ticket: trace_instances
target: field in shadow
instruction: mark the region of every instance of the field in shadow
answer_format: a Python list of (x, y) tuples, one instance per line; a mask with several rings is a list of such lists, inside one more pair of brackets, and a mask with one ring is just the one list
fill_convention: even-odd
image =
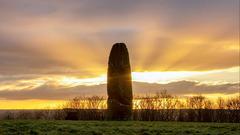
[(110, 135), (114, 134), (119, 135), (147, 135), (176, 134), (184, 135), (187, 134), (195, 134), (202, 135), (206, 134), (211, 135), (226, 135), (230, 134), (233, 135), (237, 135), (240, 131), (240, 125), (237, 123), (203, 123), (181, 122), (151, 122), (129, 121), (70, 121), (47, 121), (19, 120), (14, 121), (0, 121), (0, 135), (19, 134), (47, 134), (55, 135), (68, 134), (73, 134), (96, 135)]

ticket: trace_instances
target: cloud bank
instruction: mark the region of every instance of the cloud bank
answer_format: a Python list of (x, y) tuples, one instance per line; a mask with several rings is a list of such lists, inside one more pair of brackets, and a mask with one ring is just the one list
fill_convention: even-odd
[[(40, 86), (33, 89), (19, 90), (20, 91), (6, 90), (0, 91), (0, 99), (9, 100), (22, 100), (31, 99), (54, 100), (58, 100), (71, 99), (78, 96), (89, 96), (93, 95), (106, 96), (106, 84), (95, 85), (89, 86), (83, 86), (83, 85), (72, 87), (57, 87), (53, 85), (49, 84), (45, 84), (45, 85)], [(198, 82), (184, 81), (179, 81), (177, 82), (173, 82), (166, 84), (160, 84), (152, 83), (154, 84), (147, 83), (133, 82), (133, 91), (134, 95), (140, 95), (153, 94), (167, 90), (167, 92), (173, 95), (180, 96), (196, 94), (196, 95), (201, 94), (222, 94), (226, 95), (238, 93), (239, 87), (239, 83), (224, 84), (212, 85), (202, 84)]]
[(108, 54), (113, 43), (118, 42), (126, 42), (128, 46), (134, 71), (184, 71), (188, 70), (192, 71), (221, 69), (233, 67), (239, 65), (238, 57), (239, 49), (238, 45), (239, 43), (239, 0), (203, 0), (199, 1), (185, 0), (172, 0), (168, 1), (158, 0), (152, 0), (148, 1), (142, 0), (125, 0), (121, 1), (115, 0), (72, 0), (68, 1), (58, 0), (47, 1), (35, 0), (14, 0), (10, 1), (6, 0), (1, 0), (0, 5), (0, 16), (1, 20), (0, 25), (0, 74), (4, 75), (19, 74), (74, 74), (80, 76), (91, 76), (98, 75), (105, 72)]

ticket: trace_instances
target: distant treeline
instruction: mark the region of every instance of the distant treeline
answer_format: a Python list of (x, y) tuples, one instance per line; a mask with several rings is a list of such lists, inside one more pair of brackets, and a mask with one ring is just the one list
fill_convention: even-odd
[[(198, 122), (234, 122), (239, 123), (240, 121), (240, 110), (216, 109), (162, 109), (158, 110), (142, 109), (134, 109), (133, 112), (132, 120), (143, 121), (175, 121)], [(0, 117), (1, 120), (18, 120), (16, 119), (25, 120), (31, 119), (46, 120), (107, 120), (107, 110), (105, 109), (60, 109), (56, 110), (16, 110), (0, 111), (1, 116)]]
[[(168, 109), (224, 109), (239, 110), (240, 108), (240, 95), (235, 97), (231, 97), (226, 99), (219, 97), (217, 100), (209, 99), (201, 95), (193, 96), (182, 98), (168, 94), (167, 91), (162, 91), (162, 92), (151, 95), (139, 96), (135, 96), (133, 102), (133, 109), (147, 109), (151, 110)], [(80, 97), (76, 97), (61, 106), (60, 108), (82, 109), (107, 109), (106, 99), (104, 97), (100, 96), (96, 96), (86, 97), (82, 96)]]
[[(166, 91), (149, 96), (136, 97), (133, 103), (133, 111), (132, 120), (147, 121), (180, 121), (203, 122), (240, 122), (240, 97), (235, 97), (227, 99), (220, 98), (216, 101), (210, 100), (205, 97), (201, 96), (194, 96), (187, 98), (183, 99), (169, 95)], [(98, 96), (94, 96), (90, 97), (77, 97), (64, 104), (58, 109), (53, 110), (49, 109), (41, 110), (22, 110), (10, 111), (12, 110), (2, 112), (2, 114), (0, 110), (0, 119), (36, 119), (59, 120), (107, 120), (106, 99), (102, 97)]]

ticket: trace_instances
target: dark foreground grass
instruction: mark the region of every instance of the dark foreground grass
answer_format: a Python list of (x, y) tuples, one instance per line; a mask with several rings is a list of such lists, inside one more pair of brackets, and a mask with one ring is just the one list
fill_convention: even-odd
[(203, 123), (181, 122), (151, 122), (129, 121), (50, 121), (28, 120), (17, 120), (15, 121), (0, 121), (0, 135), (30, 134), (35, 135), (39, 134), (56, 135), (66, 135), (71, 134), (76, 135), (74, 134), (85, 135), (149, 135), (176, 134), (180, 134), (184, 135), (188, 134), (211, 135), (211, 134), (216, 135), (225, 135), (230, 134), (239, 135), (240, 131), (240, 123)]

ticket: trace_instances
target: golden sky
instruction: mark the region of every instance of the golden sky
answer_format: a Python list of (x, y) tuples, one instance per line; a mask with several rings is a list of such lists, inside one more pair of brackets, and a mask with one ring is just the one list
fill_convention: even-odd
[(106, 95), (106, 73), (108, 56), (112, 45), (117, 42), (125, 42), (128, 46), (132, 68), (135, 94), (144, 93), (153, 93), (159, 90), (166, 89), (171, 93), (176, 95), (205, 94), (231, 95), (239, 92), (239, 56), (239, 0), (203, 0), (199, 1), (187, 0), (100, 0), (53, 0), (49, 1), (37, 0), (0, 0), (0, 109), (16, 102), (24, 102), (28, 107), (29, 100), (49, 102), (56, 100), (62, 100), (69, 99), (75, 96), (83, 95), (91, 95), (95, 94)]

